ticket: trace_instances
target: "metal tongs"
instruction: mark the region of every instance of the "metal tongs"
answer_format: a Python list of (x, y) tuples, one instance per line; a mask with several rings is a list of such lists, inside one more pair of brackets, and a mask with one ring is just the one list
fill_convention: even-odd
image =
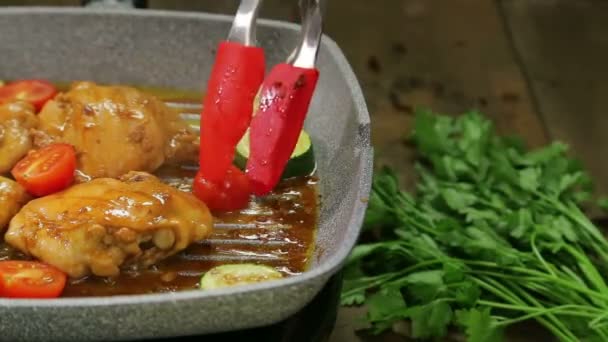
[[(300, 41), (286, 61), (275, 66), (264, 79), (264, 57), (262, 49), (255, 46), (255, 26), (260, 0), (242, 0), (226, 42), (220, 43), (204, 101), (204, 113), (201, 117), (201, 138), (200, 173), (209, 180), (221, 182), (233, 160), (235, 147), (248, 128), (250, 129), (250, 153), (246, 169), (254, 194), (259, 195), (267, 194), (276, 186), (298, 140), (315, 89), (319, 74), (315, 66), (322, 33), (322, 18), (320, 0), (300, 0), (302, 23)], [(253, 102), (259, 88), (260, 104), (253, 114)]]

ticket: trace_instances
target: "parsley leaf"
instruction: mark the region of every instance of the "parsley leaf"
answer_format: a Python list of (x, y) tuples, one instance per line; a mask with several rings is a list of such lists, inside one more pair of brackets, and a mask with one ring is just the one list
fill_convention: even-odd
[(412, 320), (412, 336), (415, 338), (421, 338), (440, 337), (445, 336), (449, 324), (451, 323), (453, 314), (452, 310), (449, 304), (442, 300), (438, 299), (430, 302), (427, 304), (416, 306), (409, 309), (406, 316)]
[(373, 333), (378, 333), (383, 331), (390, 327), (396, 321), (405, 318), (406, 304), (398, 288), (388, 288), (377, 292), (367, 298), (366, 303), (368, 310), (367, 318), (372, 324)]
[(458, 310), (455, 315), (456, 317), (456, 322), (463, 327), (466, 333), (468, 342), (499, 342), (503, 340), (502, 331), (497, 328), (497, 322), (490, 316), (490, 308), (486, 307), (481, 309), (477, 308), (473, 308), (466, 310)]

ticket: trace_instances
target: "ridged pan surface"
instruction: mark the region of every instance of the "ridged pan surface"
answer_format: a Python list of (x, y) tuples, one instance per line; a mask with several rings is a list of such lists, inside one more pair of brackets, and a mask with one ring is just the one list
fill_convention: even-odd
[[(27, 340), (62, 341), (119, 340), (204, 334), (266, 325), (282, 320), (307, 304), (322, 287), (330, 276), (340, 268), (355, 243), (359, 233), (370, 189), (372, 165), (369, 117), (359, 85), (340, 48), (330, 39), (324, 36), (318, 60), (321, 75), (306, 124), (314, 144), (317, 160), (321, 203), (316, 245), (310, 269), (302, 274), (277, 281), (214, 291), (187, 291), (172, 293), (106, 297), (64, 298), (49, 300), (16, 300), (0, 299), (0, 340), (12, 341)], [(232, 18), (216, 15), (144, 10), (108, 11), (86, 9), (4, 8), (0, 10), (0, 79), (46, 78), (53, 80), (91, 80), (102, 83), (119, 83), (193, 89), (202, 89), (210, 72), (217, 42), (225, 38)], [(257, 39), (265, 50), (269, 67), (285, 59), (297, 40), (299, 26), (273, 21), (261, 21)]]

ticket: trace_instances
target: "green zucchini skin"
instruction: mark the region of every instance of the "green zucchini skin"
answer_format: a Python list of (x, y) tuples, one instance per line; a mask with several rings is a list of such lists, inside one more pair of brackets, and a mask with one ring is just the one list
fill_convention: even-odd
[[(292, 177), (307, 176), (313, 174), (316, 169), (316, 164), (313, 144), (308, 133), (302, 131), (299, 137), (298, 142), (291, 157), (282, 174), (281, 179), (294, 178)], [(249, 153), (249, 131), (247, 131), (237, 146), (235, 156), (234, 162), (236, 166), (245, 171)]]

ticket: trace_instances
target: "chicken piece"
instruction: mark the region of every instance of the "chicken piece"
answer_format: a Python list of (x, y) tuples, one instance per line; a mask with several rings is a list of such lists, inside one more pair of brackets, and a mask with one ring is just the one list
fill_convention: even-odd
[(0, 105), (0, 174), (10, 171), (15, 164), (32, 148), (32, 138), (30, 134), (30, 129), (36, 126), (38, 121), (33, 106), (25, 102), (13, 102)]
[(65, 191), (31, 201), (20, 210), (10, 223), (5, 239), (8, 244), (64, 271), (72, 277), (80, 277), (91, 273), (100, 276), (117, 276), (123, 267), (147, 267), (186, 248), (191, 243), (205, 238), (211, 234), (212, 218), (207, 206), (189, 193), (183, 192), (161, 182), (154, 176), (141, 172), (130, 172), (119, 179), (101, 178), (73, 186)]
[(181, 150), (192, 151), (190, 142), (195, 134), (173, 109), (169, 108), (157, 98), (130, 87), (122, 86), (102, 86), (89, 82), (79, 82), (74, 84), (68, 92), (60, 94), (46, 104), (39, 115), (40, 122), (35, 142), (38, 147), (54, 142), (72, 143), (78, 154), (77, 167), (82, 178), (117, 177), (133, 170), (151, 172), (155, 170), (168, 159), (179, 161), (192, 152), (185, 153)]
[(4, 229), (12, 218), (19, 210), (30, 198), (26, 191), (16, 182), (10, 179), (0, 176), (0, 232), (4, 230)]
[(179, 120), (175, 128), (176, 133), (173, 136), (166, 147), (165, 151), (166, 157), (166, 163), (173, 164), (193, 163), (198, 165), (198, 160), (200, 144), (200, 139), (198, 135), (190, 130), (187, 125), (183, 126), (184, 122)]

